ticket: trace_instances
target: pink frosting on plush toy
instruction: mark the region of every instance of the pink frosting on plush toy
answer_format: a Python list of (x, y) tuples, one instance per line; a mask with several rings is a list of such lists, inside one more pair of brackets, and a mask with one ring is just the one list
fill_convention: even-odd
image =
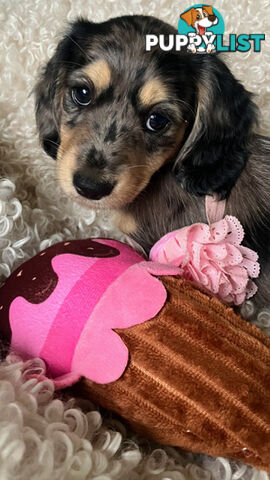
[[(128, 349), (114, 329), (125, 329), (151, 319), (160, 311), (166, 300), (166, 291), (162, 283), (152, 275), (179, 274), (179, 269), (169, 265), (154, 264), (146, 261), (129, 247), (115, 240), (95, 240), (94, 245), (108, 245), (117, 248), (118, 255), (111, 258), (89, 257), (68, 253), (62, 253), (54, 256), (51, 262), (52, 270), (56, 273), (58, 280), (52, 292), (44, 301), (33, 303), (20, 296), (15, 297), (10, 306), (9, 319), (12, 332), (11, 347), (25, 357), (40, 357), (45, 360), (58, 388), (65, 387), (78, 380), (79, 376), (84, 376), (98, 383), (107, 383), (118, 379), (125, 370), (128, 360)], [(13, 275), (20, 275), (26, 268), (22, 267), (22, 271)], [(75, 241), (66, 243), (71, 244), (77, 245)], [(46, 255), (46, 250), (40, 255)], [(94, 250), (92, 246), (88, 248)]]
[(251, 278), (257, 278), (259, 274), (258, 256), (256, 252), (241, 245), (244, 235), (244, 231), (240, 222), (234, 216), (225, 216), (225, 218), (210, 225), (199, 223), (171, 232), (163, 237), (155, 244), (150, 253), (151, 260), (181, 267), (181, 276), (188, 280), (192, 280), (201, 285), (225, 303), (239, 305), (256, 293), (257, 288)]

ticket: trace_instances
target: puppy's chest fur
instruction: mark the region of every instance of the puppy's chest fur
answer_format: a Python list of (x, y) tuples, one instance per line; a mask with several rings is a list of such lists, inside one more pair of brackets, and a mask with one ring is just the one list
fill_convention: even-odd
[(142, 246), (146, 253), (148, 254), (154, 243), (167, 233), (173, 230), (198, 222), (206, 222), (206, 218), (203, 198), (194, 196), (185, 191), (176, 181), (170, 170), (163, 169), (153, 176), (150, 183), (142, 193), (129, 205), (118, 214), (116, 218), (116, 222), (119, 228)]

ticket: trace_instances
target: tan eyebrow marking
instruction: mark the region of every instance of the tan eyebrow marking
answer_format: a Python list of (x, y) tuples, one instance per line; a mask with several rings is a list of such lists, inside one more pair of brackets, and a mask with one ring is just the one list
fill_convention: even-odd
[(150, 80), (144, 84), (141, 88), (139, 92), (139, 99), (141, 103), (145, 106), (149, 106), (153, 104), (168, 100), (169, 94), (168, 96), (168, 91), (167, 87), (163, 84), (161, 80), (157, 78)]
[(105, 60), (98, 60), (84, 67), (83, 71), (90, 79), (93, 83), (95, 87), (98, 92), (99, 93), (109, 87), (109, 86), (111, 82), (111, 72), (110, 68), (108, 64)]

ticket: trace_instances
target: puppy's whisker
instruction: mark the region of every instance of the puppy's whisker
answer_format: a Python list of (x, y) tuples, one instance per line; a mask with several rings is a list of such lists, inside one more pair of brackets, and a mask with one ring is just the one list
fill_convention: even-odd
[(136, 165), (127, 166), (127, 169), (137, 168), (141, 168), (144, 167), (140, 164)]
[(50, 139), (47, 139), (46, 141), (58, 147), (59, 147), (60, 150), (60, 147), (58, 143)]
[(62, 61), (61, 64), (69, 65), (73, 65), (76, 66), (81, 67), (81, 64), (77, 62), (67, 61)]
[(66, 35), (79, 49), (84, 55), (87, 60), (90, 61), (90, 59), (86, 52), (81, 48), (81, 47), (70, 35), (66, 34)]
[(179, 99), (177, 99), (176, 102), (177, 103), (184, 106), (187, 110), (191, 112), (194, 117), (195, 117), (196, 113), (192, 107), (192, 106), (188, 104), (188, 103), (183, 100)]

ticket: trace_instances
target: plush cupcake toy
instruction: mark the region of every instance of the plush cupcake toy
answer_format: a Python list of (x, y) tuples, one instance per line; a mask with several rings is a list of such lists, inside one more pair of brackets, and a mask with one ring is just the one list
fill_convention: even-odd
[[(46, 362), (49, 374), (58, 389), (73, 385), (74, 390), (119, 413), (139, 432), (159, 442), (213, 455), (235, 458), (270, 472), (270, 340), (254, 327), (248, 324), (208, 291), (230, 303), (238, 303), (256, 291), (251, 278), (258, 273), (257, 259), (253, 253), (240, 246), (239, 236), (235, 235), (235, 225), (229, 217), (221, 225), (205, 228), (197, 225), (169, 235), (152, 249), (151, 258), (158, 261), (147, 261), (130, 247), (114, 240), (100, 239), (62, 242), (43, 251), (17, 269), (0, 290), (0, 324), (2, 333), (16, 351), (25, 358), (40, 357)], [(191, 279), (204, 286), (199, 287)]]

